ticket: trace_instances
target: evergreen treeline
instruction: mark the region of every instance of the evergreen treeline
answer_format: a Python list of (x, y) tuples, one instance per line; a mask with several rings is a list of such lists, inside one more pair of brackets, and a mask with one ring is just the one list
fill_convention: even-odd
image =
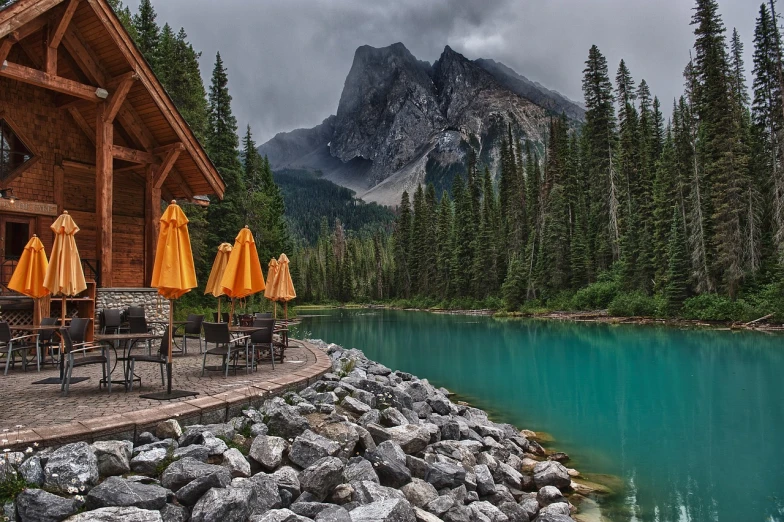
[(346, 236), (339, 222), (330, 233), (323, 224), (319, 245), (304, 252), (300, 282), (309, 300), (356, 300), (402, 298), (419, 304), (465, 306), (500, 306), (500, 298), (509, 310), (537, 307), (589, 309), (609, 307), (612, 314), (684, 316), (705, 319), (735, 319), (784, 311), (781, 268), (784, 261), (784, 198), (782, 76), (780, 36), (771, 4), (760, 5), (753, 42), (753, 97), (747, 91), (742, 40), (735, 29), (728, 37), (715, 0), (697, 0), (691, 22), (695, 36), (694, 52), (684, 71), (685, 92), (672, 103), (671, 116), (666, 123), (661, 104), (643, 79), (636, 82), (627, 64), (621, 59), (613, 79), (606, 58), (596, 46), (591, 47), (583, 71), (586, 123), (577, 130), (564, 117), (552, 119), (544, 157), (539, 157), (530, 142), (509, 130), (503, 141), (500, 173), (495, 178), (469, 154), (465, 177), (458, 176), (450, 193), (437, 200), (433, 186), (418, 187), (413, 195), (404, 192), (392, 236)]
[[(265, 268), (267, 261), (292, 247), (284, 215), (284, 203), (282, 194), (275, 182), (267, 159), (259, 155), (249, 125), (245, 130), (243, 137), (239, 138), (236, 118), (232, 113), (227, 71), (219, 53), (217, 53), (209, 88), (205, 89), (199, 70), (200, 52), (194, 51), (183, 28), (176, 32), (166, 23), (161, 29), (156, 20), (156, 13), (150, 0), (141, 0), (137, 13), (133, 13), (118, 0), (112, 0), (112, 6), (196, 136), (204, 146), (210, 158), (227, 185), (223, 200), (212, 196), (209, 207), (188, 204), (182, 205), (191, 222), (189, 227), (198, 279), (202, 285), (206, 283), (218, 245), (223, 242), (233, 243), (235, 237), (243, 226), (248, 225), (254, 234), (260, 258)], [(193, 292), (186, 295), (187, 304), (212, 303), (203, 300), (200, 292)]]

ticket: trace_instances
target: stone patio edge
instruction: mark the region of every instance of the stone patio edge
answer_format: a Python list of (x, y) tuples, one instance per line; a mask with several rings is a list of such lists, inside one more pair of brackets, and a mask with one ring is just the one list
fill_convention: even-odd
[(12, 434), (14, 439), (4, 446), (13, 449), (23, 449), (29, 446), (45, 447), (61, 445), (80, 441), (91, 442), (110, 439), (135, 441), (138, 434), (153, 429), (157, 423), (172, 418), (177, 419), (181, 425), (208, 424), (224, 422), (240, 414), (243, 408), (250, 406), (257, 407), (265, 400), (288, 391), (298, 391), (318, 380), (332, 369), (330, 358), (313, 344), (300, 340), (291, 340), (300, 344), (314, 355), (316, 361), (312, 364), (287, 375), (254, 382), (246, 388), (213, 395), (207, 395), (177, 402), (164, 403), (160, 406), (124, 413), (44, 427), (30, 427)]

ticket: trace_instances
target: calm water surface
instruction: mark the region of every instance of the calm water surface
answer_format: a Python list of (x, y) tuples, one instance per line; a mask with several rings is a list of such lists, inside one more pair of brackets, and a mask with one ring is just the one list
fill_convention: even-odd
[(297, 334), (362, 349), (367, 356), (390, 367), (408, 371), (459, 394), (476, 405), (493, 412), (495, 418), (530, 429), (552, 433), (557, 448), (570, 454), (573, 466), (587, 472), (617, 475), (627, 484), (622, 494), (602, 506), (607, 518), (616, 521), (784, 521), (784, 335), (686, 330), (658, 327), (579, 324), (534, 320), (499, 320), (483, 317), (453, 316), (401, 311), (332, 310), (313, 312), (326, 315), (304, 318)]

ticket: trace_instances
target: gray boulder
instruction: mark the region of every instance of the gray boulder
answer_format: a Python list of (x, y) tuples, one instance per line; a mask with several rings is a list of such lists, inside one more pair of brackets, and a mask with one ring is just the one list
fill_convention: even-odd
[(188, 512), (185, 508), (171, 504), (166, 504), (163, 509), (160, 510), (160, 512), (163, 522), (186, 522), (189, 516)]
[(196, 478), (211, 474), (216, 472), (229, 474), (227, 470), (221, 466), (204, 463), (188, 457), (174, 462), (168, 466), (161, 476), (161, 485), (166, 488), (176, 492), (181, 488)]
[(65, 519), (79, 510), (81, 503), (73, 499), (60, 497), (51, 493), (38, 489), (25, 489), (16, 497), (16, 510), (19, 522), (59, 522)]
[(466, 476), (466, 470), (461, 466), (447, 462), (436, 462), (429, 467), (426, 475), (425, 480), (430, 483), (438, 490), (445, 488), (454, 488), (463, 484)]
[(476, 477), (477, 491), (480, 496), (490, 495), (496, 492), (496, 487), (489, 469), (487, 465), (483, 464), (477, 464), (474, 468), (474, 473)]
[(554, 503), (566, 502), (566, 500), (563, 496), (561, 492), (557, 487), (551, 486), (543, 486), (538, 492), (536, 497), (538, 502), (541, 507), (544, 507)]
[(390, 441), (385, 441), (378, 446), (375, 450), (366, 452), (365, 457), (373, 466), (379, 478), (382, 485), (398, 488), (411, 481), (411, 472), (406, 466), (406, 455), (397, 443)]
[(341, 445), (334, 441), (317, 434), (310, 430), (306, 430), (293, 441), (289, 453), (289, 460), (302, 468), (306, 468), (323, 457), (334, 456), (339, 453), (341, 449)]
[(224, 452), (222, 466), (228, 469), (232, 477), (249, 477), (251, 474), (251, 469), (250, 464), (241, 452), (237, 448), (232, 448)]
[(133, 445), (130, 441), (96, 441), (91, 445), (98, 461), (98, 468), (100, 476), (109, 476), (127, 474), (130, 470), (130, 459), (132, 455)]
[(235, 478), (235, 481), (241, 481), (240, 487), (252, 489), (254, 493), (250, 506), (251, 510), (251, 514), (260, 514), (270, 509), (275, 509), (283, 507), (278, 485), (276, 479), (271, 475), (264, 473), (259, 473), (248, 479)]
[(160, 439), (164, 439), (169, 438), (174, 439), (178, 439), (183, 433), (182, 429), (179, 423), (176, 419), (167, 419), (169, 420), (162, 421), (157, 424), (155, 430), (155, 435)]
[(91, 510), (103, 507), (122, 506), (131, 506), (151, 510), (159, 510), (163, 508), (167, 500), (168, 491), (160, 486), (152, 484), (148, 485), (140, 482), (129, 481), (119, 477), (109, 477), (89, 492), (86, 499), (86, 507)]
[(132, 454), (137, 455), (140, 453), (148, 451), (155, 449), (173, 450), (178, 448), (179, 444), (173, 439), (165, 439), (142, 445), (137, 445), (133, 450)]
[(540, 507), (536, 498), (526, 497), (519, 502), (520, 506), (525, 512), (531, 521), (536, 517)]
[(167, 449), (160, 447), (159, 447), (138, 453), (130, 462), (131, 466), (131, 470), (137, 473), (149, 475), (153, 475), (157, 474), (159, 466), (167, 459)]
[(284, 454), (289, 444), (283, 438), (275, 436), (259, 435), (254, 439), (248, 455), (261, 465), (266, 471), (272, 471), (281, 465)]
[(404, 493), (398, 489), (382, 486), (377, 483), (369, 481), (352, 482), (353, 493), (352, 501), (363, 505), (383, 500), (396, 499), (406, 499)]
[(387, 408), (381, 411), (380, 419), (383, 426), (389, 427), (400, 426), (408, 423), (407, 419), (398, 409), (394, 408)]
[(347, 411), (356, 415), (362, 415), (370, 411), (371, 407), (363, 402), (350, 396), (346, 396), (342, 401), (341, 406)]
[(301, 489), (312, 494), (319, 499), (324, 499), (331, 490), (336, 486), (344, 482), (344, 466), (342, 461), (335, 457), (323, 457), (301, 472), (299, 477)]
[(296, 514), (288, 509), (274, 509), (260, 515), (255, 515), (250, 518), (250, 522), (298, 522), (306, 520)]
[(560, 489), (570, 488), (571, 480), (567, 470), (563, 465), (555, 461), (545, 461), (537, 463), (534, 469), (533, 477), (537, 488), (541, 488), (545, 486), (554, 486)]
[(538, 516), (540, 517), (543, 515), (560, 515), (569, 516), (571, 515), (569, 503), (565, 501), (563, 502), (558, 502), (550, 504), (540, 509)]
[(386, 429), (387, 433), (391, 435), (391, 439), (399, 445), (406, 454), (414, 454), (418, 453), (426, 448), (430, 441), (430, 429), (422, 425), (404, 424)]
[(231, 476), (228, 470), (223, 469), (195, 478), (179, 489), (176, 494), (177, 499), (182, 505), (191, 506), (197, 503), (200, 498), (211, 488), (223, 488), (228, 486), (231, 481)]
[(501, 511), (505, 514), (510, 522), (529, 522), (529, 517), (527, 513), (521, 506), (514, 502), (503, 502), (498, 506)]
[(315, 518), (315, 522), (353, 522), (349, 512), (344, 508), (340, 506), (330, 506), (319, 513)]
[(472, 510), (477, 519), (483, 516), (491, 522), (508, 522), (508, 517), (497, 507), (486, 501), (477, 501), (479, 502), (474, 502), (469, 505), (470, 509)]
[(184, 447), (180, 447), (173, 452), (173, 459), (181, 459), (187, 457), (206, 463), (209, 458), (209, 453), (206, 447), (199, 445), (191, 445)]
[(541, 513), (535, 520), (535, 522), (574, 522), (574, 520), (569, 516), (561, 514), (549, 513)]
[(191, 516), (191, 522), (246, 522), (251, 513), (251, 503), (254, 499), (256, 494), (252, 488), (230, 488), (212, 488), (199, 500), (193, 508)]
[(86, 492), (96, 483), (99, 477), (97, 458), (91, 447), (86, 442), (78, 442), (60, 447), (50, 454), (44, 469), (45, 478), (44, 483), (46, 488), (64, 493)]
[(267, 409), (267, 420), (266, 424), (270, 434), (287, 439), (294, 438), (310, 428), (308, 421), (298, 413), (295, 409), (284, 404), (277, 404)]
[(146, 510), (135, 507), (106, 507), (95, 510), (84, 512), (73, 516), (67, 519), (66, 522), (116, 522), (120, 521), (125, 522), (164, 522), (159, 511)]
[(412, 509), (408, 501), (399, 499), (389, 499), (360, 506), (350, 512), (352, 522), (415, 522), (416, 520)]
[(203, 432), (203, 446), (207, 449), (209, 456), (221, 455), (227, 451), (228, 447), (226, 443), (222, 440), (213, 435), (209, 432)]
[(318, 516), (318, 514), (331, 506), (331, 504), (308, 501), (302, 501), (298, 500), (289, 507), (292, 511), (299, 515), (309, 519), (313, 519)]
[(296, 498), (300, 495), (301, 491), (300, 483), (298, 477), (298, 472), (293, 468), (289, 466), (283, 466), (274, 472), (272, 475), (278, 486), (279, 491), (288, 491), (292, 499)]
[(18, 471), (22, 478), (29, 484), (41, 487), (40, 486), (44, 483), (44, 474), (40, 459), (36, 456), (32, 456), (23, 462), (19, 467)]
[(434, 486), (423, 480), (414, 478), (400, 489), (412, 506), (422, 508), (430, 502), (438, 497), (438, 493)]
[(345, 469), (345, 478), (347, 482), (371, 481), (376, 483), (380, 483), (378, 476), (371, 463), (366, 459), (359, 457), (356, 457), (349, 459)]

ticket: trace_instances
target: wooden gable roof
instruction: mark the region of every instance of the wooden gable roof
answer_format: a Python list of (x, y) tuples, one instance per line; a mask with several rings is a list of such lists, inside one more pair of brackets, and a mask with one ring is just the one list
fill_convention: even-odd
[(222, 198), (225, 188), (225, 183), (128, 33), (105, 0), (19, 0), (0, 11), (0, 75), (56, 91), (56, 103), (62, 110), (67, 111), (91, 141), (96, 139), (95, 125), (99, 103), (105, 101), (115, 123), (113, 154), (116, 170), (136, 171), (143, 178), (146, 165), (155, 164), (164, 175), (155, 181), (164, 198), (192, 198), (197, 195), (216, 195)]

